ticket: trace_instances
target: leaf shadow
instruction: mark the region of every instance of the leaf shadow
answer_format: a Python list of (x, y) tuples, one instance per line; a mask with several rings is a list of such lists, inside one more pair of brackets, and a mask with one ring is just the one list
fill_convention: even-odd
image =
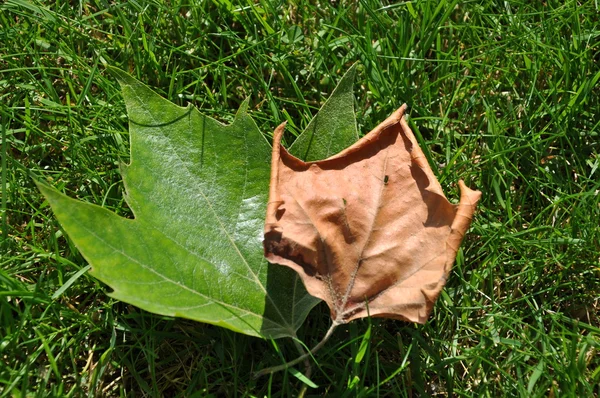
[(185, 118), (190, 116), (192, 111), (195, 109), (192, 106), (188, 107), (184, 113), (177, 117), (172, 119), (172, 120), (162, 123), (151, 123), (153, 124), (137, 122), (130, 116), (129, 121), (132, 124), (143, 127), (151, 127), (153, 128), (162, 127), (166, 126), (171, 125)]
[[(268, 263), (267, 276), (265, 288), (267, 293), (265, 297), (264, 314), (265, 321), (263, 323), (260, 332), (261, 335), (274, 338), (285, 337), (296, 337), (296, 330), (303, 324), (306, 317), (312, 308), (322, 300), (308, 294), (299, 276), (294, 270), (282, 265)], [(280, 333), (272, 333), (277, 329)]]
[[(427, 210), (427, 218), (423, 224), (424, 227), (439, 227), (445, 225), (440, 224), (440, 220), (451, 220), (453, 219), (455, 211), (454, 207), (444, 196), (431, 191), (427, 189), (430, 184), (428, 177), (421, 167), (417, 165), (413, 161), (410, 167), (410, 170), (412, 177), (417, 185), (423, 202), (426, 206)], [(451, 226), (451, 221), (450, 221), (445, 224), (447, 226)]]

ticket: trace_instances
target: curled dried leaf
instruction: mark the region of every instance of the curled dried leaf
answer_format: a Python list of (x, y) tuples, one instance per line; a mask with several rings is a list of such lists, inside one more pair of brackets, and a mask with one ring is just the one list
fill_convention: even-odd
[(269, 201), (266, 216), (264, 242), (265, 256), (269, 261), (291, 267), (300, 275), (309, 293), (325, 301), (329, 305), (334, 323), (342, 323), (369, 315), (424, 323), (445, 283), (463, 237), (470, 224), (481, 193), (470, 189), (460, 180), (461, 197), (458, 205), (451, 204), (446, 198), (404, 117), (405, 104), (367, 135), (335, 156), (320, 161), (304, 162), (291, 155), (280, 144), (284, 123), (277, 128), (274, 135)]

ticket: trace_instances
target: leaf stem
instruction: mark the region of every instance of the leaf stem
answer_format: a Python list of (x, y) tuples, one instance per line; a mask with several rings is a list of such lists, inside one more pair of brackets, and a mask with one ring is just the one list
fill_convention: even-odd
[(255, 373), (254, 377), (258, 378), (265, 375), (283, 370), (295, 365), (307, 359), (317, 352), (326, 343), (333, 333), (333, 332), (340, 323), (334, 321), (321, 341), (310, 350), (309, 352), (302, 355), (295, 359), (284, 364), (264, 369)]

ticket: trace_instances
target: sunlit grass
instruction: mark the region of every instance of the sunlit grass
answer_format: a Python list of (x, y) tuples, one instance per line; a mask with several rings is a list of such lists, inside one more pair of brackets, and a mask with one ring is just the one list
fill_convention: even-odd
[[(128, 159), (127, 117), (116, 81), (104, 70), (105, 64), (121, 67), (180, 105), (191, 103), (217, 119), (230, 122), (241, 101), (250, 96), (252, 115), (266, 135), (286, 119), (291, 136), (302, 130), (352, 62), (361, 62), (355, 89), (358, 126), (365, 134), (404, 102), (409, 104), (410, 123), (448, 196), (456, 200), (458, 179), (483, 192), (482, 202), (447, 285), (427, 326), (377, 319), (357, 321), (339, 329), (316, 358), (310, 380), (319, 386), (307, 394), (338, 396), (600, 396), (600, 156), (600, 11), (595, 1), (497, 2), (417, 1), (388, 4), (374, 1), (340, 2), (200, 2), (196, 5), (134, 2), (29, 2), (13, 0), (0, 5), (0, 105), (2, 131), (2, 242), (0, 265), (0, 391), (7, 396), (287, 396), (296, 396), (303, 383), (286, 371), (256, 381), (251, 373), (297, 355), (292, 341), (266, 342), (210, 326), (156, 316), (108, 298), (107, 288), (83, 272), (87, 264), (62, 231), (29, 176), (40, 175), (71, 195), (129, 216), (117, 166)], [(308, 347), (320, 340), (330, 324), (326, 307), (318, 306), (298, 333)]]

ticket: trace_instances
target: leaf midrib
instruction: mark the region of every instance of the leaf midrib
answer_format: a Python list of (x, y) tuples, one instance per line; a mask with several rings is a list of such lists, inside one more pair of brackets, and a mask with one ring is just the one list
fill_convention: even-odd
[[(384, 179), (381, 177), (381, 184), (376, 203), (377, 205), (374, 213), (372, 219), (363, 247), (359, 250), (356, 264), (350, 278), (350, 282), (342, 299), (342, 304), (336, 310), (336, 317), (339, 322), (343, 319), (343, 312), (346, 307), (349, 297), (355, 282), (357, 273), (361, 266), (361, 262), (362, 256), (371, 239), (376, 220), (379, 214), (385, 185)], [(385, 150), (385, 156), (383, 168), (381, 174), (384, 175), (387, 171), (388, 163), (389, 145)]]

